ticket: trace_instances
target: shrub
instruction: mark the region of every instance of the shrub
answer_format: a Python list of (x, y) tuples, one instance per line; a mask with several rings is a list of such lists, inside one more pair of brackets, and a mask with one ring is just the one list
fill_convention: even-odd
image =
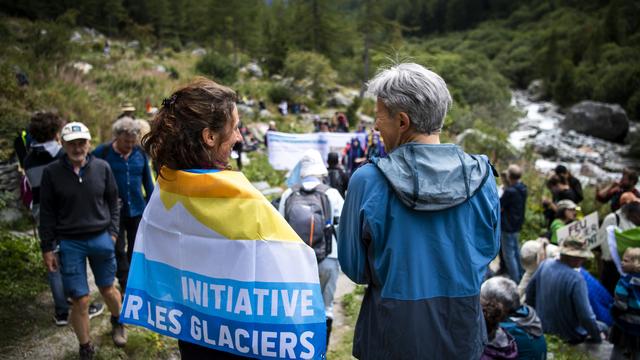
[(299, 83), (309, 82), (309, 88), (313, 95), (314, 100), (318, 103), (322, 103), (327, 90), (334, 86), (337, 75), (334, 69), (332, 68), (328, 59), (322, 55), (312, 52), (301, 51), (299, 52), (290, 52), (287, 56), (284, 69), (285, 75), (292, 77)]
[(218, 53), (211, 52), (202, 57), (196, 65), (196, 71), (206, 76), (210, 77), (217, 82), (227, 85), (234, 83), (236, 81), (238, 68), (234, 65), (230, 59)]
[(277, 83), (268, 88), (267, 94), (268, 98), (274, 103), (278, 103), (284, 100), (289, 101), (293, 100), (293, 95), (290, 88), (281, 84), (277, 84)]
[(34, 298), (37, 294), (45, 289), (47, 285), (45, 269), (42, 262), (38, 242), (34, 237), (17, 237), (3, 231), (0, 235), (0, 257), (2, 260), (0, 263), (0, 303), (10, 304), (16, 301), (24, 302)]

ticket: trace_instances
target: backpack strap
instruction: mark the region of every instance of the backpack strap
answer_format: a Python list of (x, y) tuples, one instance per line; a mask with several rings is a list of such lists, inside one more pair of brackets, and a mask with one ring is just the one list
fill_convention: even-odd
[(620, 223), (620, 217), (618, 213), (616, 212), (614, 212), (616, 219), (616, 226), (619, 227)]
[(325, 216), (325, 224), (322, 225), (330, 224), (333, 225), (333, 215), (331, 209), (331, 204), (328, 196), (325, 192), (331, 188), (331, 187), (324, 184), (319, 184), (313, 189), (317, 191), (321, 194), (322, 201), (322, 205)]

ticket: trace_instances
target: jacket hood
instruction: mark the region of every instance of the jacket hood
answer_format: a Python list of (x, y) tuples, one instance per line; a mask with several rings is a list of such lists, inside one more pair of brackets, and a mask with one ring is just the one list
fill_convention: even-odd
[(510, 315), (510, 319), (518, 326), (524, 329), (527, 333), (532, 335), (538, 337), (543, 335), (542, 323), (534, 309), (528, 305), (523, 305), (523, 306)]
[(62, 147), (58, 142), (54, 141), (49, 141), (42, 143), (35, 143), (35, 142), (31, 144), (31, 150), (35, 156), (39, 158), (48, 154), (48, 157), (53, 158), (57, 157), (62, 151)]
[(407, 143), (395, 149), (384, 158), (373, 158), (372, 162), (380, 169), (398, 196), (405, 205), (413, 209), (423, 211), (438, 211), (456, 206), (466, 201), (480, 189), (491, 173), (496, 174), (485, 155), (467, 155), (461, 148), (453, 144), (427, 144)]

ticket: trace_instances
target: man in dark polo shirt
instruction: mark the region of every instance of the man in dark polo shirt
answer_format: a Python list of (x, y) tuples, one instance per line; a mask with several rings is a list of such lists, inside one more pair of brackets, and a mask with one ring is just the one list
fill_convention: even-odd
[[(121, 295), (114, 285), (115, 269), (116, 269), (114, 243), (118, 233), (119, 210), (117, 185), (108, 164), (102, 160), (89, 155), (91, 137), (88, 128), (82, 123), (74, 122), (64, 126), (61, 135), (65, 155), (48, 165), (43, 171), (40, 189), (40, 221), (39, 230), (44, 261), (48, 271), (54, 271), (60, 266), (65, 291), (72, 299), (72, 308), (70, 320), (80, 344), (80, 359), (92, 359), (95, 352), (90, 340), (88, 308), (90, 300), (86, 268), (86, 262), (88, 258), (94, 275), (96, 284), (112, 315), (113, 341), (118, 346), (124, 346), (126, 342), (126, 333), (123, 325), (119, 323), (118, 318), (121, 308)], [(60, 244), (60, 260), (59, 264), (53, 251), (57, 240)]]

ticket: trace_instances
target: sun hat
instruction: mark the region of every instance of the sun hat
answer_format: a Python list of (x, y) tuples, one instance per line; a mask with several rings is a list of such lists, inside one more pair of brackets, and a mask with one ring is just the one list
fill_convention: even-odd
[(78, 139), (83, 139), (90, 140), (91, 138), (90, 132), (88, 128), (82, 123), (78, 122), (72, 122), (65, 125), (61, 131), (61, 135), (62, 139), (66, 142)]
[(572, 200), (564, 199), (565, 200), (561, 200), (557, 203), (557, 207), (558, 211), (569, 209), (575, 209), (578, 207), (577, 206)]
[(576, 257), (589, 259), (594, 257), (593, 253), (589, 250), (588, 245), (585, 238), (574, 236), (570, 236), (564, 240), (560, 246), (560, 255), (566, 255)]
[(310, 176), (326, 176), (328, 172), (323, 160), (321, 154), (316, 150), (311, 149), (306, 151), (302, 157), (300, 161), (300, 177), (302, 178)]
[(121, 109), (122, 112), (133, 111), (135, 111), (136, 110), (132, 103), (130, 102), (126, 102), (122, 104)]

